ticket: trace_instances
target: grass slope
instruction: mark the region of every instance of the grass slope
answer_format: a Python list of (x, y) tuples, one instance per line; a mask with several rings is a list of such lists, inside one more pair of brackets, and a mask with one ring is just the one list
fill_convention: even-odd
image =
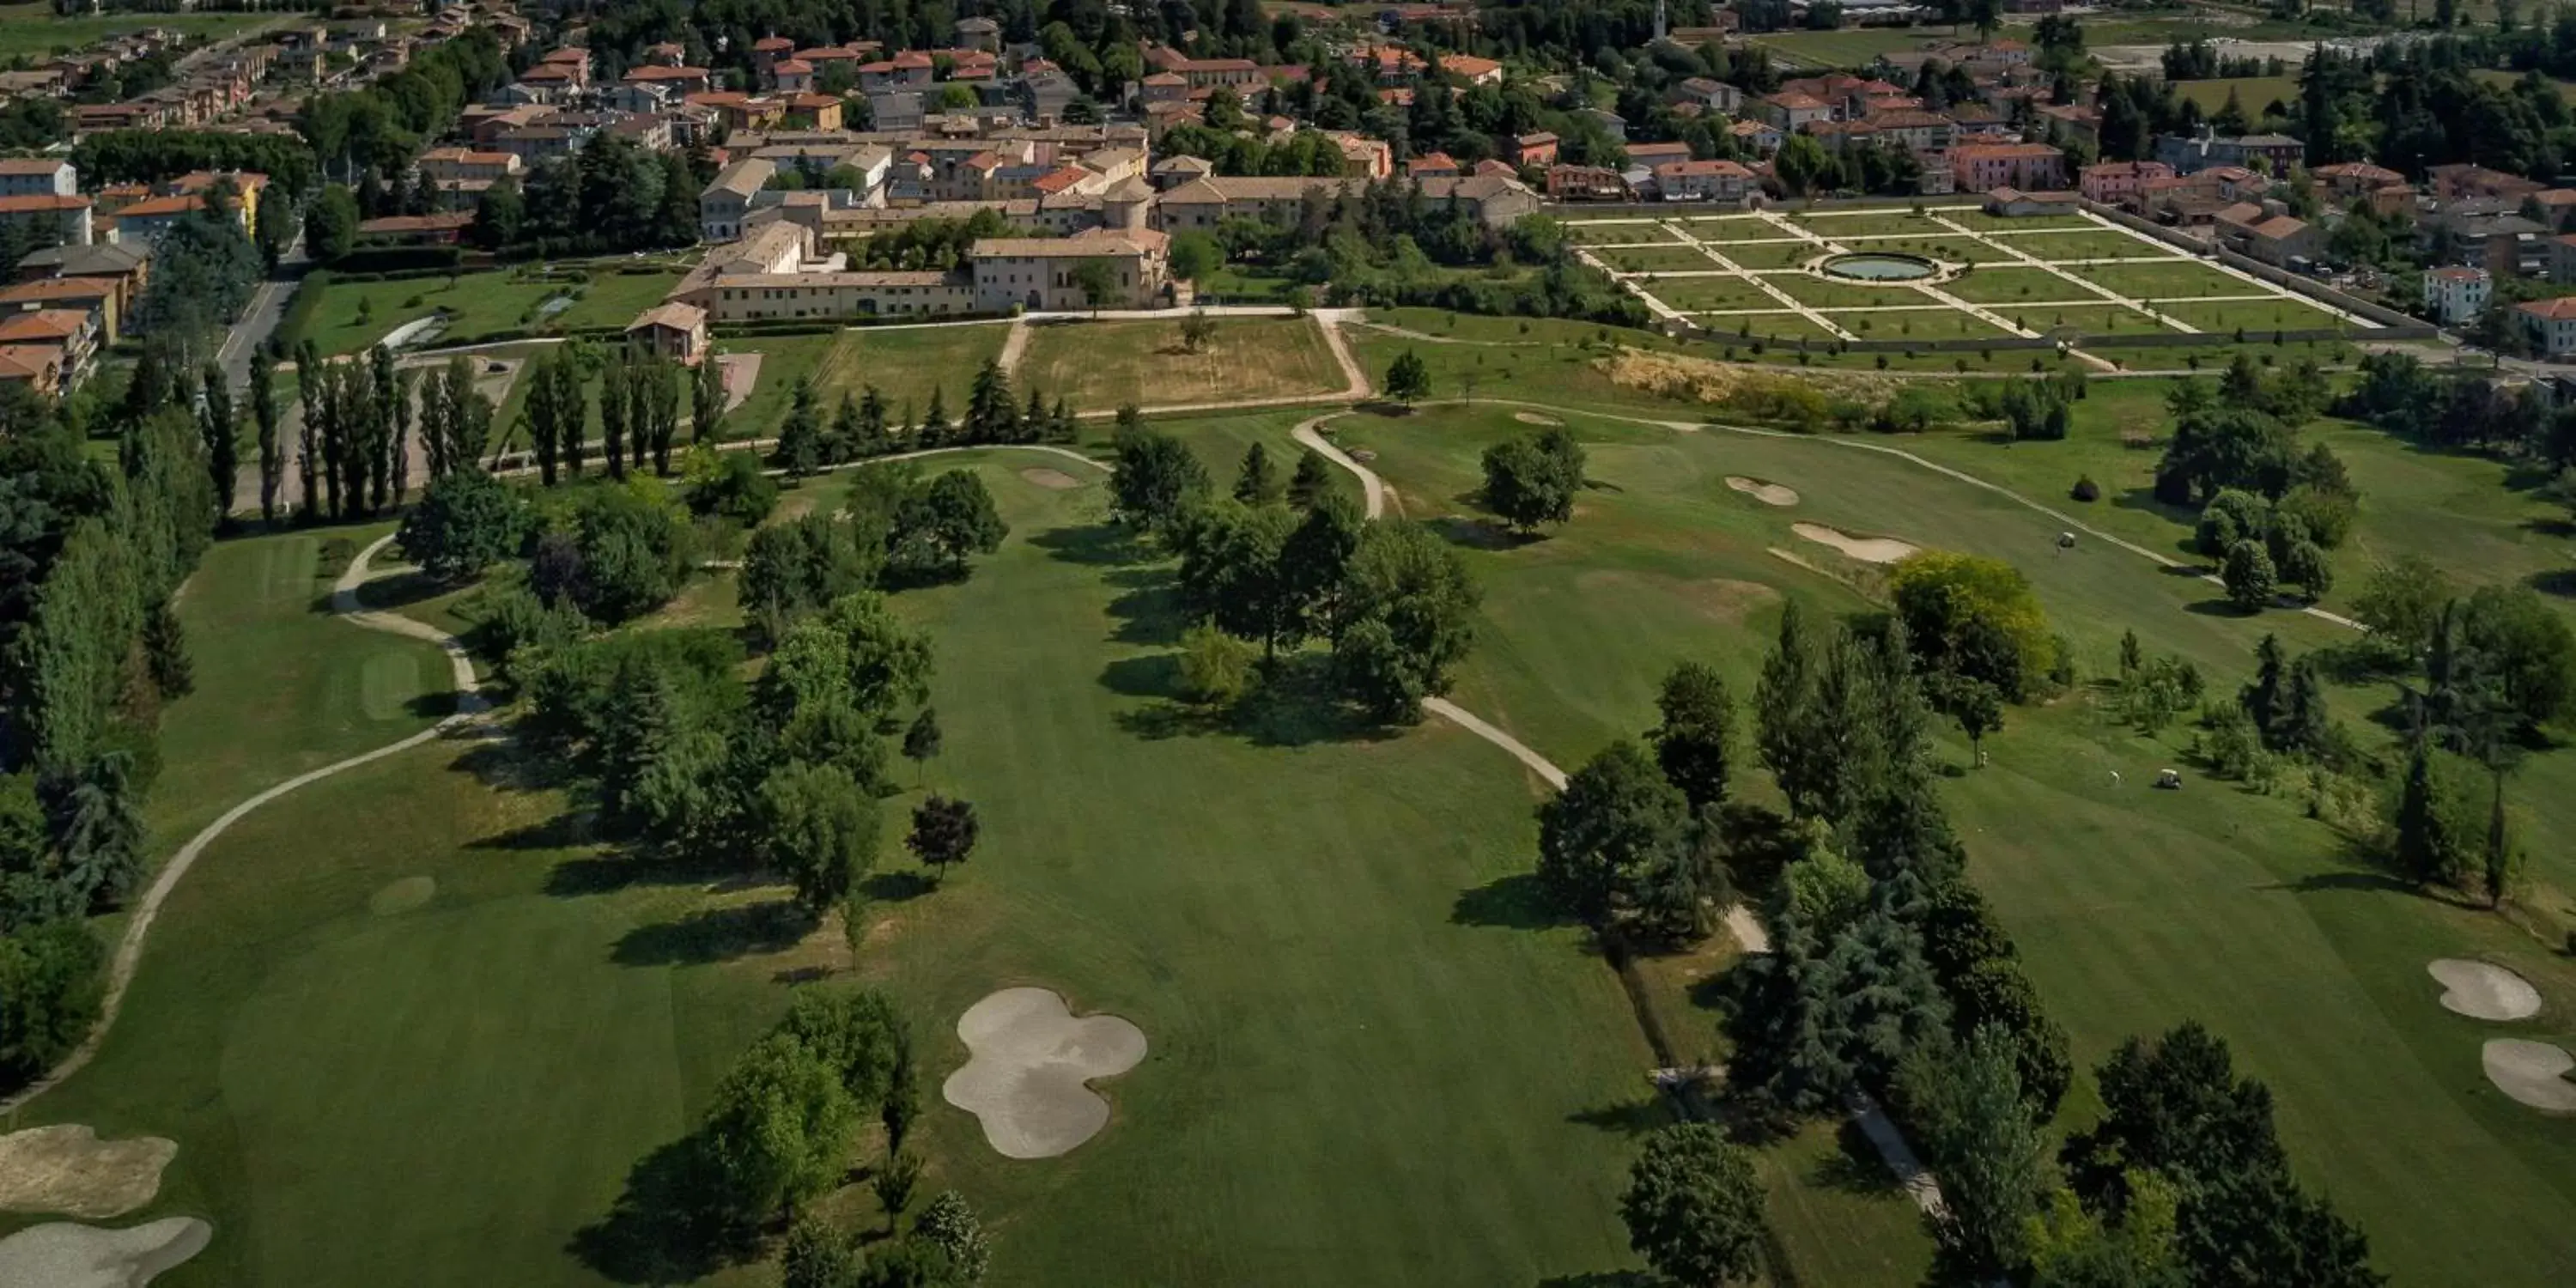
[[(2576, 970), (2501, 921), (2407, 893), (2341, 854), (2335, 837), (2284, 801), (2197, 779), (2179, 795), (2141, 789), (2154, 768), (2186, 763), (2182, 730), (2157, 744), (2118, 730), (2083, 695), (2047, 709), (2015, 711), (1988, 770), (1958, 778), (1948, 792), (1978, 879), (2017, 934), (2041, 991), (2089, 1067), (2124, 1037), (2196, 1016), (2212, 1024), (2278, 1096), (2283, 1134), (2304, 1173), (2368, 1230), (2384, 1267), (2409, 1282), (2554, 1283), (2576, 1270), (2560, 1231), (2576, 1218), (2576, 1128), (2505, 1104), (2478, 1073), (2478, 1043), (2501, 1032), (2442, 1012), (2422, 965), (2434, 956), (2494, 956), (2537, 980), (2554, 1007), (2524, 1030), (2562, 1036), (2576, 1026)], [(2255, 636), (2276, 629), (2297, 649), (2337, 638), (2324, 624), (2278, 612), (2252, 622), (2210, 609), (2214, 589), (2088, 542), (2064, 557), (2048, 552), (2055, 522), (1964, 485), (1834, 442), (1670, 433), (1573, 418), (1591, 447), (1594, 486), (1569, 527), (1539, 543), (1495, 545), (1464, 515), (1477, 449), (1519, 427), (1495, 415), (1436, 412), (1407, 421), (1353, 420), (1344, 441), (1371, 449), (1416, 516), (1452, 515), (1486, 586), (1486, 629), (1457, 696), (1566, 763), (1652, 723), (1652, 684), (1676, 658), (1716, 662), (1747, 694), (1783, 594), (1850, 610), (1869, 576), (1785, 531), (1800, 520), (2011, 558), (2028, 572), (2048, 610), (2098, 674), (2120, 629), (2134, 624), (2150, 649), (2195, 657), (2223, 692), (2240, 680)], [(1803, 494), (1796, 508), (1772, 509), (1723, 487), (1726, 473), (1785, 483)], [(1783, 1234), (1804, 1267), (1825, 1257), (1784, 1220)], [(2066, 1121), (2081, 1126), (2093, 1094), (2080, 1082)], [(1832, 577), (1790, 566), (1773, 549), (1795, 552)]]
[[(813, 372), (817, 391), (828, 416), (844, 393), (857, 399), (871, 383), (887, 398), (890, 416), (901, 416), (908, 408), (915, 420), (927, 412), (934, 389), (940, 393), (951, 421), (963, 414), (977, 369), (1002, 350), (1010, 326), (1000, 324), (849, 329), (836, 332)], [(1025, 386), (1015, 390), (1025, 400)]]

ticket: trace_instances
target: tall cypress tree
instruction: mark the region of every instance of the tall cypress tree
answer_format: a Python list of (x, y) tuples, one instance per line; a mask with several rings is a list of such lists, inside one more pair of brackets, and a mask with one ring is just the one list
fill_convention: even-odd
[(298, 431), (298, 470), (300, 481), (300, 518), (309, 523), (319, 518), (321, 465), (318, 447), (324, 403), (323, 386), (326, 375), (315, 346), (308, 340), (300, 347), (298, 357), (298, 394), (302, 413)]
[(255, 353), (250, 369), (249, 404), (256, 429), (260, 472), (260, 508), (263, 521), (272, 523), (276, 521), (284, 479), (284, 458), (278, 438), (278, 410), (275, 397), (273, 362), (266, 352)]
[(692, 381), (692, 429), (693, 443), (710, 443), (720, 440), (724, 412), (727, 399), (722, 370), (715, 354), (711, 352), (702, 356)]
[(610, 360), (604, 367), (599, 409), (603, 438), (603, 450), (607, 468), (612, 478), (623, 479), (625, 472), (626, 439), (630, 401), (628, 391), (630, 370), (622, 355)]
[(228, 525), (233, 507), (239, 468), (238, 453), (238, 428), (232, 394), (228, 382), (219, 364), (209, 361), (202, 370), (203, 399), (200, 414), (200, 424), (207, 451), (207, 467), (214, 486), (218, 523)]

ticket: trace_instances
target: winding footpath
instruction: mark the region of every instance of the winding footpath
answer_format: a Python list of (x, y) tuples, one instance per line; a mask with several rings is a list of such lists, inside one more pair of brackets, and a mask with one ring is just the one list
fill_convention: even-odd
[(268, 788), (237, 804), (196, 834), (167, 861), (138, 901), (114, 952), (99, 1017), (84, 1040), (42, 1079), (0, 1101), (0, 1115), (14, 1112), (75, 1074), (95, 1057), (121, 1009), (122, 1000), (138, 968), (147, 937), (169, 895), (212, 843), (245, 817), (276, 800), (313, 783), (436, 740), (487, 710), (467, 649), (456, 637), (415, 619), (363, 608), (357, 593), (370, 576), (371, 560), (394, 539), (389, 534), (360, 551), (333, 586), (332, 612), (356, 626), (436, 643), (449, 656), (457, 710), (430, 728), (387, 745), (312, 769)]

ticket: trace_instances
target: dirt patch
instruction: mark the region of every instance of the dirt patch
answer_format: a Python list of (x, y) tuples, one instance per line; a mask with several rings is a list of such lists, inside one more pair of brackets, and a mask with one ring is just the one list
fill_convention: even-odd
[(378, 916), (389, 916), (413, 910), (426, 905), (434, 895), (436, 887), (434, 879), (427, 876), (414, 875), (398, 879), (377, 890), (369, 899), (369, 909)]
[(740, 407), (752, 394), (756, 386), (764, 355), (757, 351), (718, 354), (715, 359), (720, 365), (727, 411)]
[(943, 1083), (943, 1098), (977, 1116), (993, 1149), (1009, 1158), (1058, 1157), (1089, 1139), (1107, 1125), (1110, 1105), (1086, 1083), (1131, 1070), (1146, 1055), (1146, 1036), (1132, 1023), (1111, 1015), (1074, 1017), (1061, 995), (1043, 988), (1022, 987), (1000, 990), (979, 1001), (962, 1016), (956, 1030), (973, 1057)]
[(1082, 486), (1081, 481), (1061, 471), (1044, 467), (1023, 468), (1018, 472), (1024, 480), (1039, 487), (1052, 490), (1072, 490)]
[(1894, 564), (1918, 552), (1919, 548), (1909, 543), (1891, 538), (1858, 536), (1820, 525), (1802, 522), (1792, 525), (1792, 530), (1800, 537), (1834, 549), (1850, 558), (1873, 564)]
[(2476, 1019), (2504, 1022), (2526, 1019), (2540, 1012), (2542, 1000), (2537, 990), (2518, 973), (2486, 962), (2461, 959), (2441, 959), (2428, 964), (2427, 971), (2446, 988), (2439, 1000), (2446, 1009)]
[(2491, 1082), (2512, 1099), (2527, 1106), (2555, 1115), (2576, 1115), (2576, 1084), (2565, 1075), (2576, 1068), (2576, 1057), (2550, 1043), (2513, 1039), (2499, 1039), (2486, 1042), (2481, 1056), (2484, 1069)]
[(1799, 503), (1799, 494), (1789, 487), (1741, 476), (1729, 475), (1725, 480), (1727, 487), (1738, 492), (1752, 496), (1763, 503), (1777, 507), (1790, 507)]
[(0, 1210), (62, 1214), (91, 1220), (116, 1217), (148, 1204), (157, 1192), (161, 1173), (178, 1152), (175, 1142), (152, 1136), (110, 1142), (100, 1140), (89, 1126), (63, 1123), (0, 1135)]
[(1519, 411), (1514, 414), (1514, 419), (1522, 423), (1545, 426), (1557, 427), (1565, 424), (1562, 419), (1541, 413), (1529, 411)]
[(1717, 578), (1693, 580), (1611, 570), (1594, 570), (1578, 575), (1575, 588), (1584, 594), (1608, 597), (1633, 595), (1641, 591), (1677, 599), (1714, 620), (1731, 625), (1743, 622), (1753, 611), (1780, 599), (1776, 589), (1760, 583)]
[(1614, 384), (1668, 398), (1736, 407), (1753, 414), (1769, 414), (1776, 404), (1813, 402), (1817, 397), (1848, 399), (1874, 406), (1890, 397), (1898, 383), (1888, 377), (1837, 369), (1827, 378), (1624, 347), (1614, 355), (1596, 360), (1593, 366)]
[(53, 1223), (30, 1228), (0, 1240), (0, 1285), (42, 1285), (46, 1288), (139, 1288), (198, 1254), (211, 1240), (212, 1227), (201, 1219), (167, 1218), (118, 1231), (70, 1223)]

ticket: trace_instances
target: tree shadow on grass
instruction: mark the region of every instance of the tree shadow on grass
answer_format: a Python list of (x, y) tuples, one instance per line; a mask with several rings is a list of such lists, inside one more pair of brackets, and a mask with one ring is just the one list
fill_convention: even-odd
[(1597, 1271), (1554, 1276), (1538, 1281), (1536, 1288), (1661, 1288), (1666, 1282), (1657, 1276), (1639, 1271)]
[(1499, 877), (1485, 885), (1462, 890), (1453, 902), (1449, 920), (1453, 925), (1530, 930), (1551, 929), (1573, 923), (1556, 909), (1535, 873), (1519, 872)]
[(1851, 1194), (1893, 1196), (1902, 1192), (1901, 1185), (1855, 1121), (1847, 1118), (1838, 1124), (1836, 1131), (1836, 1150), (1819, 1161), (1808, 1179), (1819, 1186)]
[(1115, 524), (1099, 524), (1051, 528), (1029, 537), (1029, 543), (1061, 561), (1089, 566), (1122, 566), (1148, 561), (1154, 557), (1154, 551), (1136, 534)]
[(1165, 574), (1143, 578), (1121, 578), (1128, 582), (1122, 593), (1112, 600), (1107, 609), (1116, 623), (1109, 638), (1121, 644), (1170, 646), (1178, 643), (1185, 628), (1187, 619), (1175, 581)]
[(2540, 593), (2559, 597), (2576, 598), (2576, 568), (2559, 568), (2532, 573), (2525, 582)]
[(1516, 549), (1542, 539), (1535, 535), (1517, 535), (1489, 519), (1464, 515), (1450, 515), (1429, 520), (1427, 526), (1445, 541), (1464, 548), (1486, 551), (1507, 551)]
[(758, 1251), (757, 1231), (714, 1212), (711, 1201), (720, 1184), (696, 1137), (665, 1143), (631, 1168), (624, 1189), (606, 1216), (576, 1231), (566, 1250), (592, 1271), (615, 1283), (659, 1285), (697, 1281), (729, 1265), (750, 1260)]
[(1566, 1121), (1629, 1137), (1641, 1136), (1672, 1121), (1673, 1115), (1666, 1102), (1659, 1096), (1649, 1096), (1638, 1100), (1602, 1105), (1567, 1115)]
[(796, 945), (812, 927), (811, 920), (788, 900), (780, 899), (699, 910), (675, 921), (637, 927), (618, 939), (610, 958), (620, 965), (694, 965), (779, 952)]
[(1232, 735), (1258, 747), (1299, 747), (1328, 742), (1361, 742), (1392, 736), (1396, 732), (1345, 700), (1331, 681), (1327, 659), (1317, 654), (1281, 657), (1249, 693), (1228, 709), (1190, 703), (1181, 696), (1180, 654), (1166, 653), (1120, 659), (1104, 668), (1100, 683), (1120, 695), (1149, 699), (1145, 705), (1116, 713), (1113, 719), (1123, 731), (1150, 742), (1177, 737)]
[(931, 893), (936, 887), (930, 877), (918, 871), (884, 871), (872, 873), (858, 884), (858, 890), (872, 903), (904, 903)]
[(589, 815), (583, 811), (566, 810), (540, 821), (477, 838), (467, 844), (470, 849), (512, 851), (540, 851), (566, 849), (587, 845), (595, 839), (591, 831)]
[(515, 738), (489, 740), (460, 754), (450, 763), (453, 770), (470, 774), (484, 786), (506, 791), (537, 791), (565, 786), (575, 775), (568, 757), (541, 753)]

